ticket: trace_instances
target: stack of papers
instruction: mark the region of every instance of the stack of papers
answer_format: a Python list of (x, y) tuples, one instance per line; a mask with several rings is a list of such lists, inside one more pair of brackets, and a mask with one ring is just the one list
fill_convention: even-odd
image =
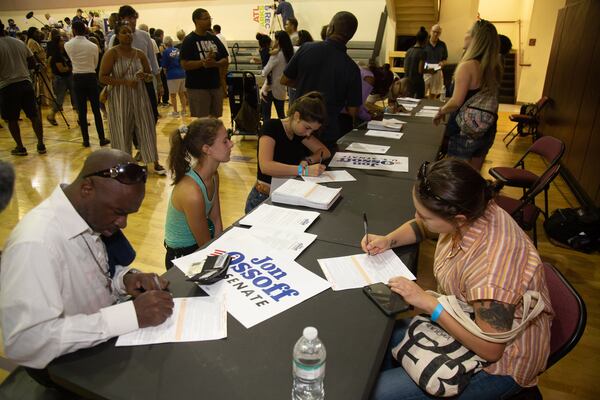
[(305, 181), (315, 183), (327, 183), (336, 182), (353, 181), (357, 180), (349, 173), (345, 170), (337, 170), (335, 171), (327, 171), (323, 172), (320, 176), (315, 177), (303, 176), (302, 177)]
[(355, 142), (349, 145), (346, 150), (350, 151), (370, 153), (379, 154), (385, 154), (389, 150), (390, 146), (375, 145), (371, 144)]
[(307, 207), (326, 210), (330, 208), (340, 195), (342, 188), (331, 188), (310, 182), (291, 179), (272, 192), (271, 197), (273, 202)]
[(400, 139), (403, 135), (403, 133), (401, 132), (384, 131), (378, 130), (368, 130), (365, 134), (365, 136), (380, 137), (392, 139)]
[(379, 121), (373, 120), (368, 122), (367, 127), (368, 129), (388, 131), (399, 132), (402, 128), (402, 127), (406, 122), (395, 119), (384, 119), (386, 120)]
[(319, 212), (285, 208), (263, 203), (239, 221), (240, 225), (253, 226), (280, 227), (285, 227), (289, 230), (304, 232), (314, 221), (319, 216)]
[(331, 284), (334, 291), (356, 288), (360, 288), (378, 282), (387, 283), (392, 277), (402, 276), (411, 280), (416, 280), (416, 278), (392, 250), (388, 250), (380, 254), (372, 256), (365, 254), (361, 254), (349, 256), (324, 259), (317, 260), (327, 279)]

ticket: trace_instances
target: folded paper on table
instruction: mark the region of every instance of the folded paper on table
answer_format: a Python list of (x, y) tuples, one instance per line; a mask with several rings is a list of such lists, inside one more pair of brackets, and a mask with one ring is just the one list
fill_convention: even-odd
[(319, 183), (344, 182), (345, 181), (356, 181), (356, 179), (348, 172), (344, 170), (337, 170), (335, 171), (325, 171), (320, 175), (316, 177), (312, 177), (302, 176), (303, 180), (308, 182)]
[(317, 260), (327, 279), (332, 285), (332, 289), (335, 291), (362, 287), (379, 282), (387, 283), (392, 277), (402, 276), (414, 281), (416, 278), (412, 273), (400, 259), (392, 250), (388, 250), (380, 254), (372, 256), (363, 253), (350, 256), (339, 257)]
[(346, 150), (350, 151), (370, 153), (379, 154), (385, 154), (389, 150), (390, 146), (377, 145), (357, 142), (353, 142), (348, 147), (347, 145)]
[(392, 139), (400, 139), (403, 135), (403, 133), (401, 132), (384, 131), (380, 130), (368, 130), (365, 134), (365, 136), (380, 137)]
[(367, 122), (367, 128), (377, 130), (392, 131), (399, 132), (403, 126), (406, 122), (396, 119), (391, 118), (389, 119), (385, 119), (381, 121), (374, 120)]

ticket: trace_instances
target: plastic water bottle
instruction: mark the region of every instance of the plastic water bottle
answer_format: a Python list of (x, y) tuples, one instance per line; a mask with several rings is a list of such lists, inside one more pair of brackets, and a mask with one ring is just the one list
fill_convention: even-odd
[(312, 327), (306, 327), (303, 331), (303, 336), (296, 342), (293, 352), (293, 379), (292, 400), (320, 400), (324, 399), (324, 387), (323, 382), (325, 374), (326, 358), (326, 352), (325, 347), (318, 337), (318, 332), (316, 328)]

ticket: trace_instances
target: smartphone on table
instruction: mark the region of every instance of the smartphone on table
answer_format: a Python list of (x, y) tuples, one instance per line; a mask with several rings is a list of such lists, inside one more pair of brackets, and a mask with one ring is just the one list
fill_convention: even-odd
[(388, 316), (393, 316), (401, 312), (407, 311), (412, 308), (400, 295), (394, 292), (384, 283), (376, 283), (364, 287), (363, 290), (366, 295)]

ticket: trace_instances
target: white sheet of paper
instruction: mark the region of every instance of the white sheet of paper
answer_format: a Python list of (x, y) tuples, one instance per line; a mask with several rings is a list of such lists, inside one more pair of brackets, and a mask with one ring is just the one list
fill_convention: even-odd
[(345, 152), (336, 152), (328, 166), (332, 167), (377, 170), (384, 170), (398, 172), (408, 172), (409, 168), (409, 161), (408, 157), (403, 157), (357, 153)]
[(385, 112), (384, 115), (387, 116), (410, 116), (413, 115), (409, 112), (405, 112), (393, 113)]
[(346, 151), (362, 152), (378, 154), (385, 154), (389, 150), (390, 146), (375, 145), (366, 143), (355, 142), (346, 147)]
[(430, 110), (437, 111), (441, 108), (438, 106), (424, 106), (423, 105), (422, 110)]
[(380, 137), (392, 139), (400, 139), (403, 135), (405, 133), (399, 132), (384, 131), (376, 130), (368, 130), (365, 134), (365, 136)]
[(420, 101), (420, 99), (418, 99), (410, 97), (401, 97), (397, 98), (397, 102), (398, 101), (413, 103), (419, 103)]
[(314, 221), (319, 216), (319, 212), (313, 211), (309, 211), (285, 208), (267, 204), (262, 204), (253, 211), (238, 222), (242, 225), (251, 226), (266, 226), (278, 229), (283, 229), (299, 231), (305, 231)]
[(230, 240), (245, 243), (257, 240), (256, 244), (262, 244), (272, 249), (279, 251), (292, 261), (296, 258), (317, 238), (317, 235), (296, 231), (279, 229), (263, 226), (254, 226), (249, 229), (238, 227), (233, 227), (223, 235), (227, 235)]
[(197, 297), (177, 298), (173, 299), (174, 303), (173, 314), (162, 324), (157, 326), (144, 328), (119, 336), (115, 346), (131, 346), (175, 342), (182, 342), (216, 340), (227, 337), (227, 315), (225, 298), (221, 296), (213, 297)]
[(432, 118), (436, 116), (437, 112), (438, 111), (429, 112), (423, 111), (421, 111), (415, 114), (415, 116), (419, 117), (423, 117)]
[(320, 176), (315, 177), (311, 177), (303, 176), (301, 177), (306, 181), (316, 183), (344, 182), (345, 181), (357, 181), (350, 173), (345, 170), (337, 170), (335, 171), (327, 171), (323, 172)]
[(391, 277), (402, 276), (414, 281), (416, 278), (392, 250), (388, 250), (380, 254), (374, 256), (370, 256), (366, 254), (359, 254), (350, 256), (321, 259), (317, 260), (327, 279), (332, 285), (332, 289), (335, 291), (362, 287), (379, 282), (387, 283)]
[(226, 278), (212, 285), (200, 286), (211, 296), (219, 296), (225, 293), (227, 300), (227, 311), (245, 327), (249, 328), (282, 312), (325, 290), (331, 286), (327, 280), (323, 279), (284, 255), (258, 242), (242, 243), (225, 234), (204, 249), (186, 256), (174, 260), (175, 265), (185, 273), (193, 263), (203, 261), (208, 255), (228, 252), (232, 257)]

